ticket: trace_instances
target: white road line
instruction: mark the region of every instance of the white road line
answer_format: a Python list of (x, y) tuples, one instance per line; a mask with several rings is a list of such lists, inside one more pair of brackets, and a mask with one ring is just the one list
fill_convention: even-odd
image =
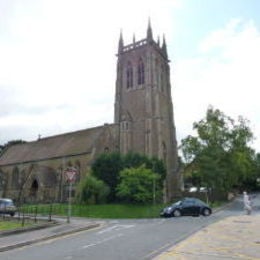
[(124, 234), (116, 234), (118, 235), (111, 236), (101, 240), (96, 243), (89, 244), (82, 247), (84, 249), (91, 247), (96, 246), (98, 245), (117, 238), (120, 237), (124, 236), (122, 235)]
[(84, 249), (90, 247), (98, 245), (96, 244), (98, 243), (95, 243), (91, 244), (83, 246)]
[(96, 233), (100, 235), (105, 233), (108, 232), (113, 231), (117, 231), (119, 230), (131, 228), (135, 226), (136, 225), (116, 225), (109, 227), (98, 232)]
[(104, 229), (96, 233), (98, 234), (102, 234), (107, 232), (111, 232), (110, 231), (117, 228), (117, 225), (113, 226), (112, 226)]

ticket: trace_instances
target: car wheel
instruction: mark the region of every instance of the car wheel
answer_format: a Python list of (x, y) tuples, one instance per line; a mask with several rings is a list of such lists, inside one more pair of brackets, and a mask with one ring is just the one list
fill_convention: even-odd
[(176, 217), (180, 217), (181, 215), (181, 214), (180, 210), (176, 209), (175, 211), (174, 209), (173, 216)]
[(16, 214), (14, 213), (10, 213), (10, 217), (11, 215), (12, 217)]
[(203, 216), (207, 216), (211, 215), (211, 210), (207, 208), (204, 208), (202, 212)]

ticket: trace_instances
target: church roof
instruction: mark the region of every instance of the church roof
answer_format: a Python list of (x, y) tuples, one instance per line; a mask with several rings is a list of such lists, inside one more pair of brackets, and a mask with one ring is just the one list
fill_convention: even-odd
[(52, 159), (70, 156), (74, 156), (84, 154), (91, 153), (92, 149), (107, 125), (63, 134), (40, 139), (36, 141), (13, 145), (3, 152), (3, 153), (0, 157), (0, 166), (2, 166), (20, 163), (31, 162)]

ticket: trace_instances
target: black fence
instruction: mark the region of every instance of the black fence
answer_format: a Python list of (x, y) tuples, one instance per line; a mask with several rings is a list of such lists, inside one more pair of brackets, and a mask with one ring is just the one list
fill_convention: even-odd
[[(54, 209), (53, 204), (48, 204), (43, 206), (39, 205), (26, 205), (18, 206), (16, 210), (14, 215), (9, 213), (8, 210), (3, 209), (0, 213), (0, 220), (5, 221), (16, 221), (21, 224), (22, 228), (28, 224), (36, 224), (41, 223), (52, 222), (53, 220), (53, 214), (56, 213), (52, 210)], [(58, 207), (56, 204), (55, 209), (57, 211), (62, 212), (61, 208), (64, 209), (64, 207)]]

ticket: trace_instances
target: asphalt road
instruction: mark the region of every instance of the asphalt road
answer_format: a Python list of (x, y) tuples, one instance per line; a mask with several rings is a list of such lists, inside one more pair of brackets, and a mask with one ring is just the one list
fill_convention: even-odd
[(62, 259), (67, 260), (71, 259), (75, 260), (79, 259), (102, 260), (100, 259), (113, 260), (150, 259), (197, 231), (206, 226), (225, 217), (240, 214), (243, 208), (241, 199), (236, 201), (224, 209), (215, 213), (208, 217), (185, 217), (164, 219), (160, 219), (112, 220), (108, 220), (99, 228), (82, 232), (64, 237), (47, 241), (7, 252), (0, 253), (0, 259), (19, 260), (43, 260)]

